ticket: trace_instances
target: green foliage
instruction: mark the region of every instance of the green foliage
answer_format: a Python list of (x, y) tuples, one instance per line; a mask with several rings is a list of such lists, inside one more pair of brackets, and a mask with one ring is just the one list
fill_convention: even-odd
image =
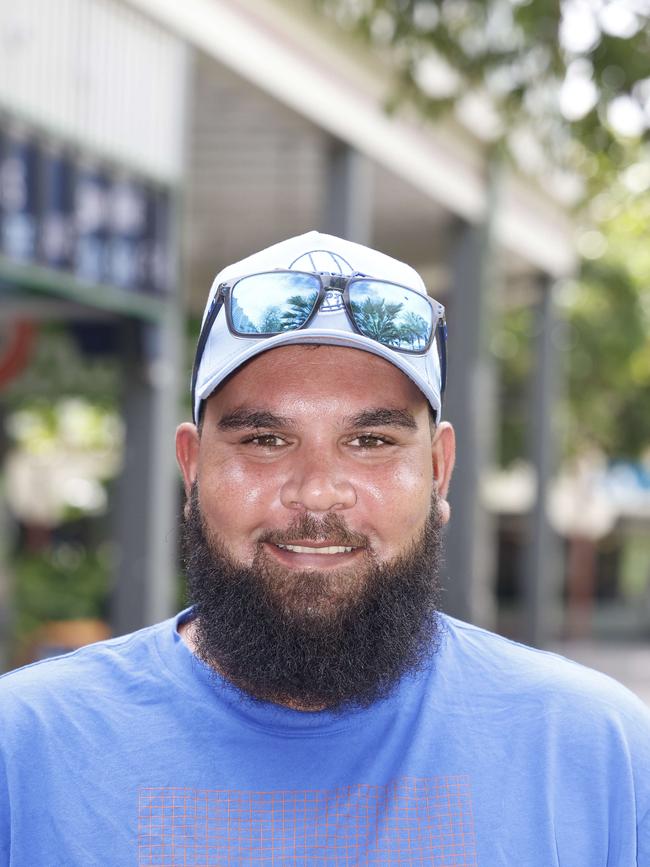
[[(247, 326), (247, 330), (262, 333), (272, 333), (282, 331), (282, 324), (281, 311), (279, 305), (271, 305), (264, 311), (259, 328), (255, 327), (252, 322)], [(238, 328), (243, 327), (238, 322)]]
[[(619, 184), (595, 203), (595, 208), (604, 214), (597, 228), (589, 227), (581, 234), (591, 258), (584, 258), (578, 277), (559, 287), (559, 314), (565, 320), (566, 354), (560, 360), (566, 391), (561, 411), (562, 441), (566, 457), (594, 447), (611, 456), (639, 460), (650, 448), (650, 251), (646, 239), (650, 218), (650, 196), (644, 195), (633, 196)], [(507, 465), (516, 458), (525, 457), (529, 386), (535, 336), (532, 309), (524, 305), (505, 310), (499, 318), (490, 348), (497, 360), (502, 391), (502, 413), (500, 419), (500, 464)]]
[(306, 297), (299, 295), (294, 295), (288, 299), (288, 303), (290, 310), (284, 312), (281, 317), (281, 330), (291, 330), (299, 328), (307, 319), (313, 308), (316, 295), (313, 293)]
[[(343, 29), (359, 35), (386, 61), (394, 83), (385, 100), (394, 112), (404, 104), (416, 105), (425, 118), (459, 115), (469, 99), (479, 97), (491, 120), (481, 131), (487, 147), (514, 161), (547, 188), (554, 173), (570, 170), (569, 177), (581, 180), (582, 196), (575, 211), (586, 224), (579, 246), (584, 259), (576, 280), (562, 288), (562, 312), (567, 321), (568, 357), (564, 360), (568, 394), (562, 410), (566, 451), (574, 452), (594, 444), (613, 456), (639, 457), (650, 444), (650, 251), (647, 236), (650, 219), (650, 14), (647, 4), (555, 2), (544, 0), (313, 0), (316, 6)], [(530, 308), (508, 309), (495, 319), (491, 345), (499, 368), (502, 391), (500, 458), (502, 465), (524, 455), (534, 328)], [(583, 103), (566, 98), (576, 80), (582, 89)]]
[[(118, 417), (121, 369), (119, 356), (86, 357), (80, 351), (74, 339), (60, 322), (40, 326), (33, 356), (24, 372), (2, 392), (3, 412), (6, 416), (6, 443), (33, 455), (55, 455), (59, 461), (94, 454), (99, 468), (92, 478), (106, 479), (115, 473), (121, 451), (121, 428)], [(78, 530), (79, 538), (74, 541), (54, 541), (42, 550), (34, 551), (20, 547), (8, 557), (13, 588), (12, 609), (13, 644), (18, 647), (41, 625), (47, 621), (105, 617), (110, 571), (110, 547), (100, 541), (104, 532), (97, 519), (88, 517), (87, 510), (69, 505), (59, 511), (56, 524), (66, 526), (66, 537)]]
[(108, 478), (113, 476), (118, 465), (123, 443), (123, 428), (121, 420), (113, 409), (108, 409), (102, 404), (72, 397), (57, 399), (51, 395), (49, 402), (42, 398), (23, 409), (16, 410), (8, 420), (9, 431), (14, 441), (22, 451), (40, 455), (57, 453), (61, 459), (67, 459), (75, 455), (91, 455), (103, 464), (97, 468), (97, 478)]
[(571, 412), (569, 418), (569, 439), (577, 448), (588, 443), (595, 444), (608, 453), (632, 458), (639, 457), (650, 444), (650, 255), (647, 242), (647, 233), (650, 222), (650, 197), (646, 195), (631, 199), (620, 193), (610, 199), (610, 215), (599, 226), (605, 250), (600, 257), (584, 260), (578, 280), (568, 287), (567, 313), (570, 325), (568, 375)]
[(74, 543), (61, 543), (48, 550), (37, 553), (21, 552), (13, 562), (14, 582), (14, 639), (18, 644), (43, 623), (52, 620), (68, 620), (78, 618), (105, 618), (110, 566), (110, 548), (105, 543), (92, 549)]
[(424, 347), (430, 330), (429, 324), (421, 315), (409, 311), (403, 318), (399, 326), (398, 341), (400, 345), (409, 347), (413, 350), (417, 350)]
[(490, 342), (490, 349), (496, 361), (501, 392), (500, 398), (501, 410), (499, 417), (500, 430), (497, 440), (499, 465), (506, 467), (516, 460), (526, 457), (529, 416), (529, 381), (533, 357), (533, 314), (530, 306), (517, 306), (504, 311), (495, 324), (495, 331)]
[(363, 333), (381, 342), (388, 343), (398, 342), (398, 333), (396, 325), (396, 319), (402, 304), (388, 303), (381, 299), (377, 301), (367, 297), (362, 303), (352, 303), (352, 308), (357, 322)]
[[(634, 140), (648, 140), (650, 123), (647, 107), (650, 97), (650, 30), (648, 13), (639, 3), (635, 11), (618, 0), (603, 5), (550, 2), (546, 0), (313, 0), (314, 4), (343, 28), (358, 34), (384, 56), (393, 72), (394, 89), (385, 95), (388, 107), (394, 111), (405, 102), (415, 103), (424, 114), (434, 118), (458, 106), (470, 95), (479, 95), (495, 118), (487, 137), (503, 146), (501, 150), (515, 154), (514, 137), (523, 128), (532, 129), (542, 152), (553, 163), (579, 171), (588, 181), (587, 190), (607, 182), (610, 176), (628, 163)], [(576, 76), (594, 95), (581, 108), (561, 110), (560, 88)], [(620, 108), (623, 99), (628, 118), (633, 114), (640, 128), (624, 131), (613, 120), (612, 109)]]
[(4, 389), (2, 395), (3, 402), (9, 410), (28, 405), (39, 405), (44, 408), (55, 400), (68, 396), (84, 398), (105, 407), (115, 407), (119, 397), (120, 359), (114, 356), (89, 358), (82, 355), (69, 332), (59, 323), (40, 325), (33, 356), (24, 372)]

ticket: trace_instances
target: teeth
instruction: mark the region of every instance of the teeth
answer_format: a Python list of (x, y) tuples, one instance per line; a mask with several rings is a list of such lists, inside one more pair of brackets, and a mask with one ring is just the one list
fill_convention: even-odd
[(354, 547), (334, 546), (322, 547), (320, 548), (304, 546), (284, 544), (278, 544), (277, 547), (297, 553), (302, 554), (317, 554), (321, 555), (347, 553), (352, 551)]

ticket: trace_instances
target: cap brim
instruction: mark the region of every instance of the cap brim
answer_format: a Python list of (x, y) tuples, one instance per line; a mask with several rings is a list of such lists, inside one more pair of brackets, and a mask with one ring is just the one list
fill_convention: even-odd
[(216, 374), (197, 385), (194, 412), (197, 420), (200, 405), (222, 382), (246, 362), (258, 355), (278, 347), (290, 345), (320, 344), (345, 347), (368, 352), (385, 359), (402, 371), (422, 391), (436, 413), (437, 418), (440, 413), (440, 394), (431, 384), (426, 374), (426, 354), (420, 355), (399, 353), (371, 339), (353, 332), (343, 333), (339, 330), (311, 328), (287, 332), (268, 338), (258, 339), (239, 338), (243, 345), (241, 352), (234, 354), (228, 362), (219, 368)]

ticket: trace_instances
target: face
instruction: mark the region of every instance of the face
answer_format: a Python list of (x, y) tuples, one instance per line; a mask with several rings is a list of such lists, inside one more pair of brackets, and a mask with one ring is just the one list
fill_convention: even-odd
[(406, 377), (382, 359), (356, 350), (325, 347), (289, 347), (267, 352), (242, 369), (208, 401), (201, 437), (192, 425), (180, 426), (177, 447), (188, 494), (185, 531), (185, 553), (191, 598), (199, 613), (194, 625), (192, 649), (250, 695), (306, 709), (369, 703), (387, 692), (406, 671), (414, 669), (434, 649), (436, 628), (436, 569), (439, 558), (440, 526), (449, 516), (445, 496), (453, 458), (453, 431), (443, 424), (432, 434), (426, 401)]
[(177, 452), (188, 495), (194, 482), (198, 480), (199, 506), (209, 532), (217, 533), (227, 553), (239, 563), (251, 566), (257, 555), (286, 573), (310, 571), (355, 574), (371, 559), (379, 563), (399, 555), (423, 530), (434, 490), (438, 494), (441, 521), (447, 521), (446, 492), (453, 459), (453, 431), (443, 423), (432, 436), (426, 399), (412, 382), (392, 364), (372, 354), (348, 348), (292, 346), (275, 349), (254, 358), (225, 383), (206, 403), (201, 437), (192, 425), (182, 425), (178, 432)]

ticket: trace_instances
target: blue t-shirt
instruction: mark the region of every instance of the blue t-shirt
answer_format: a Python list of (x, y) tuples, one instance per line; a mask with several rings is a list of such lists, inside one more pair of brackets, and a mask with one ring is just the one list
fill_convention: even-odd
[(392, 864), (443, 867), (644, 867), (650, 866), (650, 713), (634, 696), (613, 680), (551, 654), (532, 650), (446, 617), (442, 644), (427, 670), (402, 680), (392, 697), (364, 710), (343, 715), (302, 712), (242, 698), (192, 655), (178, 634), (174, 620), (8, 674), (0, 682), (0, 866), (5, 867), (92, 867), (96, 865), (325, 865)]

